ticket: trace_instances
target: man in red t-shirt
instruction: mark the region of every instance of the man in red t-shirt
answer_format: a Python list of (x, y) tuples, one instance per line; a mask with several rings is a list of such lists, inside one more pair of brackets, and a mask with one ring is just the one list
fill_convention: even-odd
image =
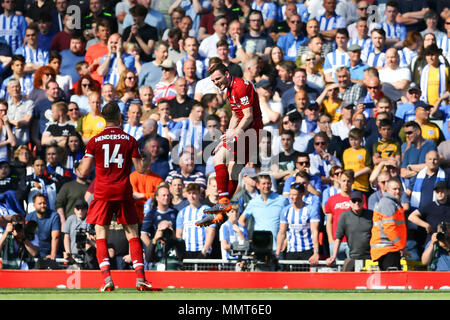
[(107, 244), (107, 237), (111, 221), (114, 214), (118, 223), (122, 225), (129, 243), (131, 260), (136, 273), (136, 286), (139, 291), (155, 290), (145, 279), (142, 249), (138, 231), (138, 217), (134, 204), (132, 187), (129, 178), (133, 164), (137, 172), (144, 172), (143, 163), (136, 140), (121, 129), (121, 112), (116, 102), (110, 102), (104, 106), (101, 113), (106, 122), (106, 127), (102, 132), (91, 139), (86, 146), (86, 153), (78, 168), (81, 174), (88, 176), (95, 162), (95, 175), (94, 198), (91, 203), (87, 215), (86, 222), (95, 225), (98, 263), (105, 283), (99, 291), (111, 291), (115, 288), (111, 278), (109, 258)]
[(233, 195), (237, 187), (239, 174), (244, 166), (248, 163), (256, 163), (258, 154), (259, 136), (263, 126), (258, 96), (252, 83), (246, 80), (232, 76), (225, 65), (218, 63), (210, 66), (209, 71), (211, 81), (222, 91), (226, 90), (229, 103), (232, 110), (232, 115), (228, 129), (221, 137), (222, 143), (218, 145), (214, 151), (213, 161), (215, 169), (219, 199), (217, 204), (204, 212), (212, 214), (212, 217), (208, 217), (198, 223), (198, 225), (206, 225), (223, 221), (223, 214), (231, 209), (230, 203), (230, 199)]
[[(340, 193), (330, 197), (329, 198), (325, 206), (326, 222), (326, 231), (327, 233), (330, 251), (330, 256), (333, 252), (333, 247), (336, 237), (337, 226), (340, 215), (345, 211), (351, 210), (350, 201), (350, 195), (352, 191), (352, 185), (354, 181), (354, 172), (352, 169), (343, 171), (339, 178), (340, 189)], [(349, 248), (347, 244), (347, 239), (345, 236), (342, 240), (338, 255), (338, 260), (344, 260), (345, 258), (349, 258)], [(367, 200), (364, 194), (363, 197), (363, 208), (367, 210)]]

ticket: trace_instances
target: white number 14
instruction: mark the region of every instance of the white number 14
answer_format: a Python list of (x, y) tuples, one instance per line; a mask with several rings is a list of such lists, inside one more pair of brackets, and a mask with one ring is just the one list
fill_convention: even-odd
[(115, 143), (114, 148), (114, 149), (110, 157), (110, 145), (108, 144), (103, 144), (102, 147), (104, 150), (104, 165), (105, 169), (110, 167), (110, 163), (116, 163), (118, 167), (118, 168), (122, 168), (123, 162), (124, 162), (122, 154), (117, 153), (119, 152), (120, 145)]

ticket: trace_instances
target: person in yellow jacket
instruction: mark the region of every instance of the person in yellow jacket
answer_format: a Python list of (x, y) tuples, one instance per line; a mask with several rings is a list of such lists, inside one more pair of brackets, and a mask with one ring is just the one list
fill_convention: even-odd
[(402, 192), (402, 186), (400, 181), (395, 178), (391, 178), (387, 183), (387, 189), (378, 203), (374, 206), (372, 233), (370, 243), (371, 260), (378, 261), (379, 268), (383, 271), (395, 268), (401, 270), (400, 260), (402, 255), (407, 254), (405, 248), (407, 241), (407, 229), (404, 210), (401, 205), (400, 200)]

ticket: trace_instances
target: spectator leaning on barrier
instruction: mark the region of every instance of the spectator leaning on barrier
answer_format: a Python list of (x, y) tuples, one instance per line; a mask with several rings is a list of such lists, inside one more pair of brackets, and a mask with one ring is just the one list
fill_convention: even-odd
[(373, 214), (371, 210), (363, 209), (363, 193), (359, 191), (353, 191), (350, 195), (350, 205), (351, 209), (342, 213), (338, 221), (333, 251), (330, 258), (326, 260), (327, 265), (331, 265), (336, 260), (339, 250), (340, 244), (344, 236), (346, 236), (348, 240), (349, 252), (350, 259), (355, 260), (363, 259), (361, 260), (370, 259), (370, 244)]

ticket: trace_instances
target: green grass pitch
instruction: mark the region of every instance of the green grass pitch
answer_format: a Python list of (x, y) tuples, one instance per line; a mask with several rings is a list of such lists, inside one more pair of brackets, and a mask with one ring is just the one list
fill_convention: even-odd
[(450, 300), (450, 290), (360, 290), (288, 289), (165, 289), (160, 292), (138, 292), (134, 289), (128, 288), (118, 288), (113, 292), (100, 293), (95, 289), (41, 289), (19, 288), (0, 288), (0, 300), (113, 300)]

